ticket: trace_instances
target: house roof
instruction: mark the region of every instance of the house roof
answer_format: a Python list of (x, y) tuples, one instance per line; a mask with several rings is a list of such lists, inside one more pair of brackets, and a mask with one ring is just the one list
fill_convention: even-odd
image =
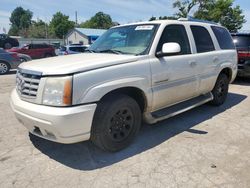
[(105, 32), (108, 30), (102, 29), (98, 29), (84, 28), (75, 28), (76, 31), (84, 35), (89, 36), (100, 36)]

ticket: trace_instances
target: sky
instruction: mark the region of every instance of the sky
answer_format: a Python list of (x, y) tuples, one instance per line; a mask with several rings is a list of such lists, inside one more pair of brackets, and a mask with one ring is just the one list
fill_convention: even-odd
[[(170, 16), (174, 14), (176, 10), (172, 8), (173, 0), (0, 0), (0, 33), (2, 33), (4, 28), (8, 31), (10, 25), (9, 18), (12, 12), (17, 6), (21, 6), (25, 9), (30, 9), (33, 13), (33, 20), (41, 19), (46, 22), (50, 21), (54, 13), (60, 11), (65, 14), (69, 16), (71, 20), (75, 21), (75, 11), (79, 12), (78, 13), (78, 23), (85, 21), (91, 17), (97, 12), (101, 11), (108, 14), (112, 17), (113, 21), (116, 21), (122, 24), (140, 21), (145, 21), (154, 16), (158, 17), (161, 16)], [(246, 22), (241, 30), (250, 30), (250, 5), (249, 0), (235, 0), (234, 5), (238, 5), (242, 8), (245, 15)]]

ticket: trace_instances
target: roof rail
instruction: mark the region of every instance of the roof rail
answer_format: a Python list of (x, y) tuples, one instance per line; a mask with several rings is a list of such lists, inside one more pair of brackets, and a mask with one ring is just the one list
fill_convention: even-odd
[(206, 23), (218, 25), (218, 23), (211, 21), (203, 20), (194, 18), (190, 16), (186, 17), (188, 18), (179, 18), (178, 21), (190, 21), (197, 22)]

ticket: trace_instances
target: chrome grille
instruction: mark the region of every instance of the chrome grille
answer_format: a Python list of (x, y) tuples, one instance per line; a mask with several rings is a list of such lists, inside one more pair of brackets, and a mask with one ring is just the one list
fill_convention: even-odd
[(35, 99), (37, 96), (37, 92), (38, 90), (41, 77), (42, 74), (40, 72), (30, 71), (20, 69), (17, 71), (16, 78), (16, 87), (19, 94), (22, 97), (30, 99)]

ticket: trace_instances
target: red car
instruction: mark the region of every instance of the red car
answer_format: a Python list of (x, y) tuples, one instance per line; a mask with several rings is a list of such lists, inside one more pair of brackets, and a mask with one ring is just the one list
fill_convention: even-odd
[(52, 45), (44, 44), (29, 44), (19, 48), (14, 48), (7, 50), (10, 52), (15, 52), (28, 55), (33, 59), (43, 58), (48, 57), (56, 56), (54, 47)]

